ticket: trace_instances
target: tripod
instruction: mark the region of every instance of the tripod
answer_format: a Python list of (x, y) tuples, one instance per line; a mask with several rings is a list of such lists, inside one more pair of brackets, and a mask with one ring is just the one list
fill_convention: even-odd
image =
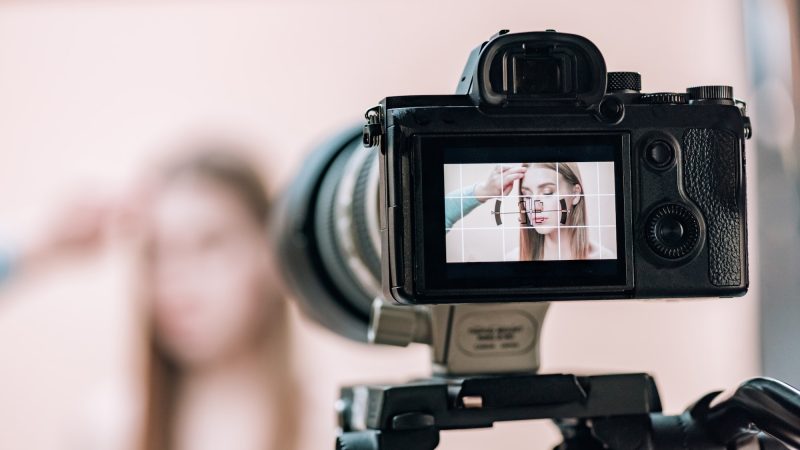
[[(547, 304), (489, 305), (464, 305), (422, 308), (394, 307), (375, 301), (370, 334), (373, 341), (401, 345), (414, 341), (430, 343), (434, 348), (434, 366), (441, 374), (432, 378), (402, 385), (363, 385), (342, 388), (338, 405), (342, 432), (336, 442), (336, 450), (433, 450), (439, 445), (439, 431), (446, 430), (490, 427), (497, 421), (553, 419), (564, 437), (557, 450), (592, 449), (718, 449), (751, 448), (771, 449), (800, 448), (800, 391), (778, 381), (766, 378), (756, 378), (745, 382), (729, 395), (714, 392), (704, 396), (680, 415), (662, 415), (659, 395), (653, 378), (644, 373), (591, 376), (516, 374), (504, 374), (458, 377), (448, 373), (448, 368), (469, 366), (481, 361), (452, 361), (448, 359), (470, 358), (468, 354), (480, 347), (488, 352), (482, 356), (496, 364), (483, 366), (497, 371), (505, 361), (512, 367), (520, 364), (520, 353), (527, 356), (533, 373), (538, 367), (538, 337)], [(525, 352), (508, 352), (504, 348), (516, 348), (525, 343), (526, 320), (534, 340)], [(481, 334), (481, 339), (473, 340), (465, 331)], [(486, 319), (490, 311), (500, 315)], [(470, 349), (469, 343), (480, 342)]]

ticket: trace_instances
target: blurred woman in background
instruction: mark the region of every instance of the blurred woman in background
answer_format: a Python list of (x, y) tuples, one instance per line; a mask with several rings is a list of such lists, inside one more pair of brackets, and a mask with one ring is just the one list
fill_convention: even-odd
[(155, 184), (147, 229), (145, 270), (147, 305), (145, 320), (149, 334), (147, 393), (142, 447), (149, 450), (201, 449), (292, 450), (296, 445), (298, 390), (294, 385), (289, 347), (287, 305), (280, 288), (267, 230), (270, 207), (260, 176), (246, 160), (220, 150), (196, 153), (166, 168)]

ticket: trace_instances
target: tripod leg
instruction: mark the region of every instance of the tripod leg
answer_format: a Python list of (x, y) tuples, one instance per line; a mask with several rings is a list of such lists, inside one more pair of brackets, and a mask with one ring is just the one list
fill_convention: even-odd
[(593, 435), (585, 420), (577, 419), (560, 419), (554, 421), (562, 434), (563, 440), (554, 450), (602, 450), (603, 446)]
[(436, 428), (430, 427), (431, 428), (403, 431), (392, 431), (370, 430), (354, 432), (346, 432), (337, 437), (336, 446), (336, 450), (435, 450), (439, 443), (439, 433)]
[(378, 438), (380, 431), (368, 430), (367, 431), (351, 432), (345, 432), (338, 436), (337, 435), (335, 450), (377, 450), (380, 448)]

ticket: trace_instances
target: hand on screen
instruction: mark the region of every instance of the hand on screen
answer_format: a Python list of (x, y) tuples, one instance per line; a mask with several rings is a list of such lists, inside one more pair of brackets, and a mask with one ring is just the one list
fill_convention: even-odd
[(476, 185), (474, 192), (479, 201), (484, 202), (491, 197), (495, 197), (508, 195), (512, 190), (514, 182), (520, 179), (525, 175), (527, 168), (522, 166), (510, 166), (501, 164), (494, 167), (486, 180)]

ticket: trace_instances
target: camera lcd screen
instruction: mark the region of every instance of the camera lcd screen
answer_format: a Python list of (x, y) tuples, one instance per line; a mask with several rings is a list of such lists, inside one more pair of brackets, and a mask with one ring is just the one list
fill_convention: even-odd
[(626, 191), (630, 171), (626, 134), (584, 134), (562, 135), (541, 134), (537, 135), (514, 135), (428, 136), (419, 138), (416, 157), (420, 163), (417, 189), (422, 206), (422, 215), (417, 217), (416, 254), (422, 256), (416, 260), (418, 287), (421, 291), (471, 294), (475, 289), (509, 294), (514, 291), (562, 294), (566, 292), (625, 290), (632, 285), (630, 234), (630, 219), (626, 220), (630, 199)]
[(522, 162), (444, 164), (445, 195), (443, 205), (445, 211), (446, 259), (448, 263), (534, 261), (603, 260), (617, 258), (616, 233), (616, 211), (614, 161), (594, 161), (576, 162), (554, 161), (538, 162)]

